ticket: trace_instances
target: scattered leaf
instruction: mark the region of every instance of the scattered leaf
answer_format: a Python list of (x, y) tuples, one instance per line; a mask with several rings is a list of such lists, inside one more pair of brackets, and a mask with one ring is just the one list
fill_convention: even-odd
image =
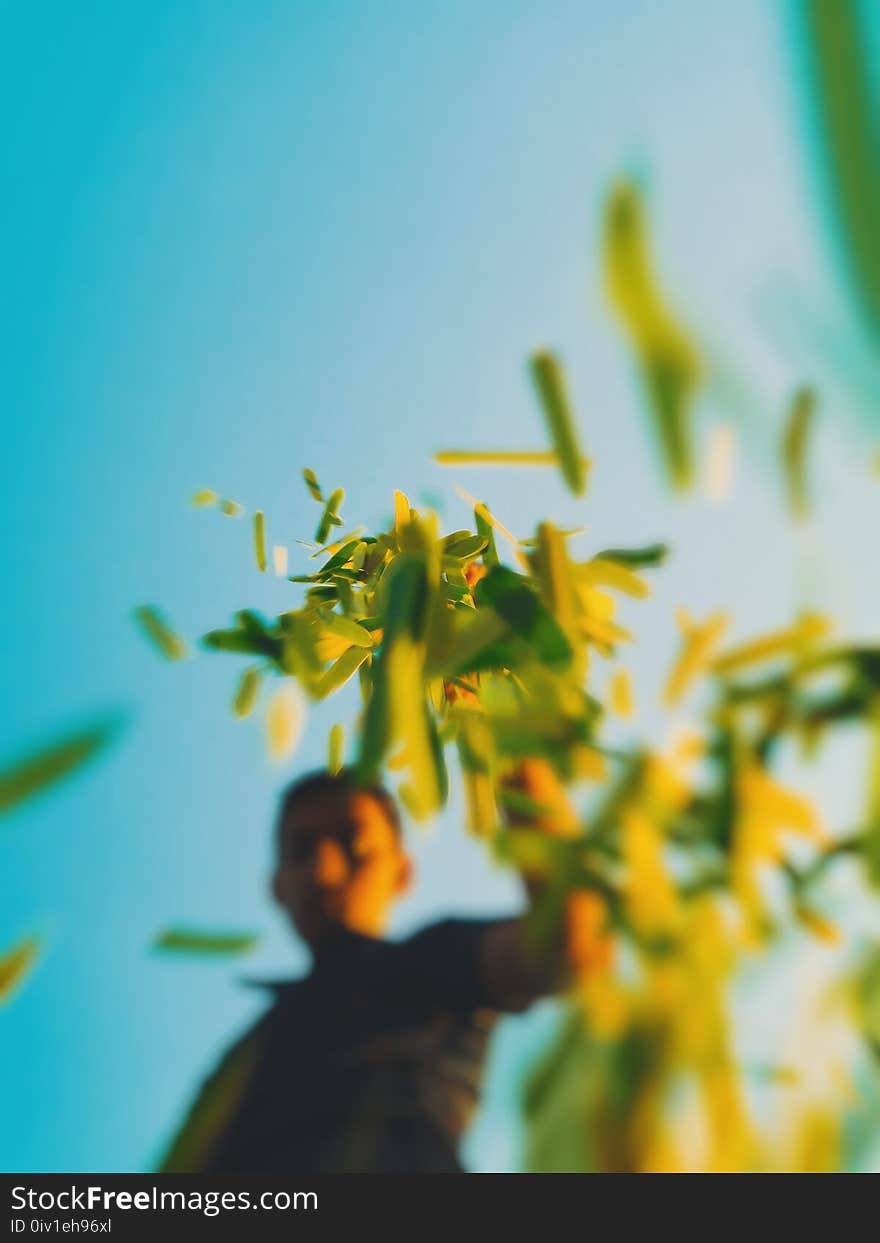
[(252, 951), (259, 942), (259, 935), (247, 932), (209, 931), (177, 926), (161, 931), (155, 938), (152, 944), (153, 949), (161, 951), (219, 957), (238, 956)]
[(585, 460), (580, 451), (573, 417), (560, 364), (552, 354), (545, 350), (533, 355), (530, 361), (531, 374), (563, 476), (570, 490), (578, 497), (584, 493), (586, 481)]
[(267, 568), (267, 562), (265, 528), (265, 520), (263, 512), (258, 510), (254, 514), (253, 524), (254, 544), (254, 550), (257, 567), (260, 572), (265, 572)]
[(0, 771), (0, 815), (6, 814), (22, 803), (52, 786), (93, 759), (115, 735), (118, 729), (118, 723), (108, 721), (74, 733), (33, 753), (15, 764)]
[(176, 634), (160, 611), (155, 606), (145, 605), (134, 610), (134, 616), (142, 631), (164, 657), (172, 661), (183, 659), (188, 655), (187, 645), (183, 639)]
[(8, 1003), (23, 985), (35, 966), (41, 946), (37, 938), (31, 937), (21, 941), (0, 956), (0, 1005)]

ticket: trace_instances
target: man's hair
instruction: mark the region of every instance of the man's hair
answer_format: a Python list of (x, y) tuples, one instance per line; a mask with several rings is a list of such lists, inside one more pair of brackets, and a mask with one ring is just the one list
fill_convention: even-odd
[(379, 783), (359, 783), (349, 769), (343, 769), (334, 774), (326, 770), (316, 770), (303, 776), (289, 785), (282, 794), (276, 825), (276, 845), (279, 855), (283, 855), (287, 827), (298, 804), (328, 796), (365, 794), (376, 800), (381, 806), (393, 828), (396, 838), (402, 839), (402, 827), (398, 807), (391, 793)]

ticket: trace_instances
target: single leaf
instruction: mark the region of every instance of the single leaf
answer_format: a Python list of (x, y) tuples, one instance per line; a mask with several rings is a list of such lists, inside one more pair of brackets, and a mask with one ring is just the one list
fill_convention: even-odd
[(318, 545), (325, 543), (332, 525), (341, 525), (341, 520), (338, 511), (344, 499), (344, 489), (336, 489), (330, 496), (327, 501), (315, 533), (315, 541)]
[(352, 647), (351, 640), (329, 632), (324, 632), (318, 640), (315, 646), (315, 652), (319, 660), (323, 663), (335, 661), (344, 653)]
[(265, 518), (262, 511), (257, 510), (254, 514), (253, 524), (254, 544), (254, 550), (257, 567), (260, 572), (265, 572), (267, 568), (267, 561), (265, 527)]
[(362, 647), (350, 646), (321, 676), (317, 681), (312, 692), (315, 698), (323, 699), (343, 686), (358, 670), (364, 662), (369, 658), (370, 652)]
[(487, 541), (482, 557), (483, 563), (488, 569), (498, 564), (499, 560), (494, 538), (494, 534), (492, 525), (485, 516), (485, 506), (477, 506), (474, 510), (474, 519), (478, 534)]
[[(438, 452), (434, 456), (434, 461), (440, 466), (492, 466), (533, 467), (559, 467), (561, 463), (560, 455), (556, 452), (538, 451), (457, 451), (450, 450)], [(583, 457), (581, 463), (583, 470), (588, 470), (591, 464), (589, 458)]]
[(323, 503), (324, 499), (320, 486), (314, 472), (309, 468), (304, 468), (303, 473), (303, 478), (311, 496), (316, 502)]
[(159, 610), (153, 606), (146, 605), (135, 608), (133, 616), (145, 635), (166, 659), (173, 661), (185, 658), (189, 652), (184, 640), (176, 634)]
[(255, 655), (260, 655), (264, 654), (262, 641), (239, 629), (214, 630), (204, 635), (201, 640), (202, 645), (212, 650)]
[(719, 675), (727, 676), (747, 666), (786, 655), (800, 655), (813, 644), (829, 632), (831, 624), (827, 618), (819, 614), (807, 613), (796, 624), (766, 634), (738, 645), (721, 654), (712, 664), (712, 671)]
[(727, 422), (717, 422), (710, 428), (703, 470), (703, 486), (705, 494), (713, 503), (720, 504), (726, 502), (731, 495), (734, 470), (736, 439), (734, 426)]
[(444, 539), (443, 544), (443, 556), (463, 561), (471, 560), (480, 555), (487, 546), (487, 538), (478, 534), (476, 535), (466, 532), (456, 532)]
[(304, 725), (304, 706), (301, 696), (297, 694), (295, 686), (286, 686), (278, 690), (271, 699), (268, 705), (266, 715), (266, 735), (269, 754), (272, 759), (279, 762), (289, 757), (295, 749), (301, 737)]
[(804, 63), (812, 89), (812, 102), (825, 165), (827, 184), (855, 300), (876, 342), (880, 327), (880, 234), (876, 225), (880, 215), (880, 145), (878, 139), (876, 84), (872, 72), (872, 44), (868, 15), (875, 7), (855, 0), (802, 0), (791, 12), (802, 24), (807, 53)]
[(369, 784), (376, 779), (392, 741), (392, 723), (390, 713), (388, 681), (386, 674), (386, 656), (374, 660), (369, 672), (365, 673), (365, 666), (361, 666), (362, 685), (365, 689), (366, 708), (360, 734), (356, 773), (357, 780), (363, 784)]
[(314, 615), (303, 609), (282, 614), (279, 619), (282, 635), (282, 648), (279, 663), (283, 672), (298, 679), (309, 694), (313, 693), (315, 685), (324, 674), (324, 663), (318, 651), (320, 628)]
[[(577, 593), (574, 578), (574, 569), (569, 559), (565, 537), (552, 523), (544, 522), (539, 525), (536, 553), (534, 559), (535, 572), (542, 589), (542, 593), (555, 621), (564, 634), (573, 655), (576, 642), (578, 606)], [(584, 675), (583, 662), (578, 660), (578, 679)]]
[(650, 586), (631, 569), (613, 558), (595, 557), (590, 561), (578, 567), (578, 580), (591, 585), (610, 587), (636, 598), (644, 598), (650, 594)]
[(715, 612), (703, 623), (693, 623), (686, 614), (679, 613), (679, 626), (682, 632), (682, 643), (680, 651), (668, 676), (663, 693), (663, 702), (670, 707), (677, 705), (694, 680), (708, 670), (716, 649), (729, 625), (729, 618), (724, 612)]
[(373, 637), (371, 632), (353, 620), (327, 609), (322, 609), (320, 613), (321, 621), (330, 633), (360, 648), (370, 649), (373, 645)]
[(35, 966), (41, 946), (37, 938), (31, 937), (19, 942), (0, 956), (0, 1005), (9, 1002), (20, 988)]
[(530, 361), (531, 374), (563, 476), (570, 490), (577, 496), (582, 495), (585, 489), (586, 473), (583, 456), (580, 451), (576, 429), (561, 368), (556, 358), (546, 350), (533, 355)]
[(465, 798), (466, 814), (466, 829), (477, 836), (489, 836), (497, 829), (498, 819), (493, 784), (488, 775), (479, 771), (462, 767), (462, 779)]
[(194, 507), (199, 508), (217, 506), (219, 499), (218, 493), (210, 489), (201, 489), (194, 494), (191, 499), (191, 503)]
[(238, 932), (206, 930), (175, 926), (164, 930), (156, 935), (152, 944), (153, 949), (165, 952), (174, 952), (218, 957), (223, 956), (238, 956), (249, 952), (255, 948), (260, 939), (258, 935), (250, 932)]
[(287, 575), (288, 567), (288, 550), (286, 546), (276, 545), (273, 548), (273, 567), (275, 575), (279, 577), (283, 577)]
[(17, 806), (53, 785), (93, 759), (117, 733), (118, 721), (99, 724), (72, 734), (33, 753), (15, 764), (0, 771), (0, 815), (6, 814)]
[(619, 717), (628, 718), (633, 715), (635, 708), (631, 679), (628, 672), (623, 669), (616, 669), (612, 676), (609, 688), (609, 705), (612, 712)]
[(331, 775), (336, 775), (342, 770), (344, 763), (344, 727), (339, 723), (335, 723), (331, 728), (328, 741), (328, 770)]
[(395, 530), (399, 532), (406, 525), (411, 521), (411, 507), (407, 496), (401, 490), (395, 490), (394, 495), (394, 522)]
[(604, 261), (609, 299), (632, 343), (640, 368), (667, 474), (674, 488), (688, 488), (693, 478), (692, 407), (699, 374), (699, 363), (696, 348), (667, 305), (655, 277), (642, 200), (635, 186), (623, 181), (613, 188), (606, 207), (604, 238)]
[(405, 634), (417, 641), (424, 637), (429, 612), (430, 596), (426, 560), (422, 555), (409, 553), (398, 556), (391, 569), (388, 581), (384, 630), (386, 642), (390, 642), (399, 635)]
[(645, 568), (655, 568), (661, 566), (665, 561), (670, 550), (666, 544), (658, 543), (640, 548), (628, 549), (607, 549), (597, 554), (594, 560), (612, 561), (632, 569)]
[(249, 716), (255, 708), (261, 684), (261, 673), (259, 669), (252, 667), (244, 671), (239, 682), (233, 701), (233, 713), (240, 719)]
[(354, 538), (344, 542), (320, 569), (319, 573), (321, 577), (327, 576), (341, 568), (346, 566), (363, 543), (360, 539)]
[(802, 521), (809, 515), (810, 503), (806, 469), (807, 451), (816, 409), (816, 395), (812, 389), (802, 387), (794, 394), (784, 428), (781, 453), (788, 498), (789, 513), (797, 521)]
[(281, 661), (283, 649), (282, 639), (271, 633), (262, 618), (252, 610), (241, 610), (236, 614), (237, 628), (212, 631), (203, 636), (201, 641), (204, 646), (216, 650), (264, 656), (274, 661)]

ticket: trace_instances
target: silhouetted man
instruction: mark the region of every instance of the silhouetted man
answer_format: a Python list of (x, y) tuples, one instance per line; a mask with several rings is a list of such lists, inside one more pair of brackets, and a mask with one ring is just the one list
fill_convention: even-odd
[[(414, 865), (405, 851), (396, 805), (383, 787), (357, 788), (347, 776), (317, 773), (294, 784), (283, 797), (278, 823), (278, 857), (272, 892), (312, 951), (313, 970), (301, 980), (271, 985), (275, 1003), (229, 1051), (204, 1085), (161, 1168), (168, 1171), (307, 1173), (328, 1172), (461, 1172), (456, 1145), (478, 1102), (489, 1033), (501, 1012), (520, 1011), (560, 982), (559, 959), (540, 966), (525, 946), (522, 920), (447, 919), (397, 943), (383, 939), (392, 906), (411, 885)], [(537, 824), (551, 833), (568, 827), (571, 813), (548, 767), (533, 761), (524, 764), (516, 778), (521, 790), (554, 811)]]

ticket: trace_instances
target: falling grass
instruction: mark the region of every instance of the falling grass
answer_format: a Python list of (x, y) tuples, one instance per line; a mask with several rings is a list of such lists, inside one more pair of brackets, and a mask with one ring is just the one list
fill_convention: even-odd
[(120, 726), (117, 720), (97, 724), (76, 732), (33, 752), (14, 764), (0, 770), (0, 815), (4, 815), (52, 787), (91, 761), (117, 736)]

